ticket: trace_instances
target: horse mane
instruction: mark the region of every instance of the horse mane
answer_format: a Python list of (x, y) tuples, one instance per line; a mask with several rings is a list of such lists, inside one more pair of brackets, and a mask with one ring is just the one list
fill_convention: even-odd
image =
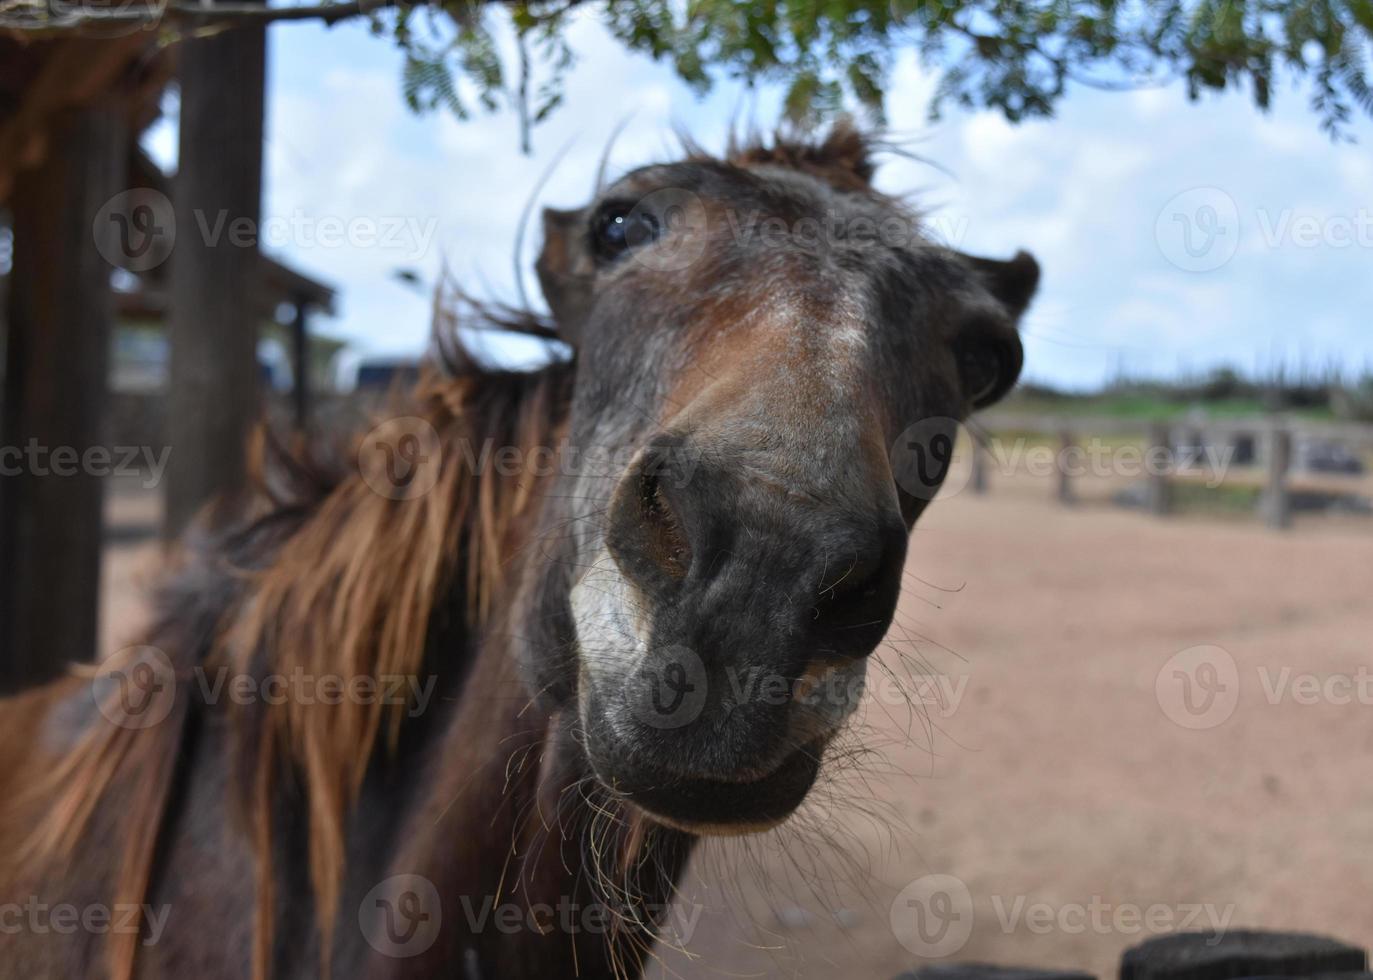
[[(156, 623), (142, 642), (163, 652), (174, 667), (175, 700), (169, 719), (146, 731), (105, 723), (92, 726), (26, 797), (44, 800), (49, 816), (30, 839), (30, 862), (70, 855), (101, 799), (115, 789), (120, 773), (142, 772), (146, 789), (128, 806), (130, 835), (117, 892), (135, 903), (143, 900), (191, 704), (199, 696), (190, 676), (197, 667), (228, 667), (232, 675), (374, 678), (420, 674), (438, 605), (453, 596), (456, 608), (445, 610), (445, 626), (472, 641), (485, 624), (539, 490), (528, 474), (480, 464), (484, 447), (513, 447), (524, 455), (555, 442), (567, 412), (575, 363), (557, 355), (538, 370), (504, 370), (484, 364), (461, 338), (460, 329), (489, 328), (549, 338), (551, 323), (533, 314), (478, 303), (448, 288), (437, 298), (432, 352), (412, 393), (392, 398), (381, 418), (417, 419), (437, 433), (440, 452), (416, 457), (407, 478), (433, 487), (403, 500), (374, 490), (361, 471), (362, 431), (345, 440), (282, 439), (260, 425), (250, 444), (250, 489), (231, 506), (217, 505), (202, 513), (155, 595)], [(271, 954), (273, 798), (280, 777), (295, 778), (308, 807), (309, 862), (326, 975), (329, 944), (343, 880), (345, 818), (381, 745), (394, 748), (408, 706), (371, 699), (307, 705), (285, 697), (280, 704), (229, 704), (233, 720), (234, 804), (251, 829), (257, 861), (258, 917), (255, 939), (255, 976), (267, 977)], [(120, 980), (132, 977), (137, 936), (111, 936), (109, 973)], [(450, 666), (460, 672), (474, 645), (470, 641)]]
[[(457, 594), (457, 607), (445, 612), (469, 641), (484, 627), (538, 493), (528, 469), (502, 474), (499, 467), (479, 464), (485, 448), (512, 447), (524, 458), (553, 442), (570, 403), (572, 362), (559, 359), (534, 372), (490, 369), (469, 352), (458, 332), (459, 314), (439, 306), (438, 367), (426, 370), (409, 401), (396, 414), (420, 419), (438, 435), (439, 453), (415, 458), (406, 480), (433, 488), (403, 500), (380, 493), (354, 468), (344, 480), (332, 484), (319, 476), (335, 471), (297, 453), (275, 451), (275, 464), (258, 472), (286, 475), (291, 486), (311, 488), (312, 497), (282, 496), (258, 523), (270, 523), (285, 515), (302, 515), (267, 567), (253, 573), (243, 612), (220, 634), (214, 655), (234, 663), (234, 674), (354, 678), (417, 677), (422, 671), (433, 619), (445, 596)], [(252, 779), (239, 787), (242, 799), (250, 804), (259, 864), (258, 971), (265, 977), (271, 926), (273, 784), (279, 760), (289, 759), (300, 774), (308, 803), (309, 855), (325, 964), (343, 877), (346, 815), (360, 790), (380, 738), (394, 750), (408, 705), (365, 700), (324, 706), (289, 698), (280, 706), (254, 705), (238, 715), (238, 753)], [(487, 326), (547, 336), (546, 321), (520, 313), (460, 301)], [(357, 461), (362, 448), (355, 439), (348, 457)]]
[[(892, 149), (874, 134), (860, 130), (848, 117), (842, 117), (822, 137), (808, 136), (789, 130), (781, 130), (767, 138), (753, 131), (742, 135), (730, 132), (723, 161), (735, 166), (746, 167), (769, 165), (810, 174), (841, 190), (867, 192), (876, 169), (873, 157), (878, 151)], [(693, 159), (710, 160), (716, 159), (685, 136), (683, 141)]]

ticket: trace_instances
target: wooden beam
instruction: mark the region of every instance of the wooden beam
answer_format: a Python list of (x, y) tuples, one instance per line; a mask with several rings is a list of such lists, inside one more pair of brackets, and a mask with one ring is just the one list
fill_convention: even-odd
[[(173, 197), (177, 220), (177, 241), (171, 258), (170, 373), (168, 408), (171, 454), (167, 475), (164, 536), (177, 536), (203, 504), (241, 488), (245, 474), (245, 439), (260, 410), (260, 381), (257, 361), (259, 260), (257, 241), (261, 202), (265, 37), (263, 27), (251, 27), (186, 42), (181, 51), (179, 71), (181, 99), (179, 162)], [(253, 235), (247, 243), (235, 228), (248, 227)]]
[(979, 437), (973, 436), (971, 440), (971, 484), (973, 492), (978, 495), (985, 495), (988, 490), (988, 459), (987, 461), (988, 451)]
[(26, 85), (20, 106), (0, 124), (0, 201), (10, 198), (19, 169), (41, 166), (48, 151), (49, 120), (64, 109), (78, 108), (104, 96), (135, 61), (148, 56), (155, 46), (155, 40), (140, 32), (126, 36), (106, 39), (86, 38), (65, 38), (52, 44), (36, 77)]
[(1291, 467), (1293, 445), (1292, 434), (1287, 429), (1274, 426), (1268, 435), (1265, 464), (1266, 482), (1261, 498), (1261, 509), (1266, 524), (1270, 529), (1281, 530), (1289, 528), (1292, 523), (1291, 497), (1287, 483), (1288, 474)]
[(1059, 433), (1059, 450), (1056, 456), (1056, 499), (1060, 504), (1071, 506), (1076, 502), (1071, 476), (1068, 467), (1068, 460), (1076, 444), (1073, 432), (1067, 428), (1062, 428)]
[(96, 655), (102, 531), (103, 472), (111, 463), (98, 455), (103, 442), (112, 309), (109, 256), (118, 247), (115, 224), (96, 224), (96, 213), (124, 187), (128, 132), (124, 114), (115, 102), (100, 102), (78, 109), (61, 110), (49, 120), (49, 150), (44, 167), (20, 171), (12, 201), (14, 256), (8, 301), (5, 389), (0, 428), (3, 474), (0, 478), (0, 690), (9, 691), (54, 677), (71, 661), (89, 661)]
[(1172, 490), (1167, 468), (1159, 464), (1161, 460), (1171, 458), (1172, 446), (1170, 426), (1166, 423), (1159, 422), (1151, 425), (1149, 440), (1146, 449), (1146, 462), (1152, 461), (1147, 477), (1147, 510), (1155, 516), (1167, 516), (1172, 508)]
[(291, 327), (293, 355), (293, 403), (295, 422), (298, 429), (304, 431), (308, 425), (310, 410), (310, 380), (309, 373), (310, 365), (309, 350), (308, 305), (302, 298), (297, 297), (294, 304), (294, 313)]

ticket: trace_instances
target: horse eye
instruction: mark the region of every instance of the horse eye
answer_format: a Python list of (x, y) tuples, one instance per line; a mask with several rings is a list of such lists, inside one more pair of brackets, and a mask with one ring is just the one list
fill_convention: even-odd
[(645, 246), (658, 238), (660, 227), (657, 217), (642, 208), (635, 208), (627, 204), (608, 204), (600, 210), (592, 221), (591, 234), (593, 250), (597, 257), (604, 261), (612, 261), (630, 249)]

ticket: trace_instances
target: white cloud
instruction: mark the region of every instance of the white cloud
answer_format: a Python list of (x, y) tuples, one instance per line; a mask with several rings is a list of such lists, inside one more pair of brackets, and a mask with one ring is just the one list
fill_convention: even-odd
[[(891, 157), (878, 176), (887, 191), (918, 191), (921, 204), (938, 205), (937, 224), (957, 246), (995, 256), (1029, 247), (1044, 267), (1044, 287), (1025, 325), (1032, 376), (1085, 385), (1110, 373), (1122, 351), (1170, 370), (1175, 355), (1247, 364), (1278, 330), (1337, 351), (1365, 358), (1373, 347), (1362, 321), (1370, 296), (1367, 249), (1272, 249), (1254, 239), (1258, 209), (1300, 208), (1325, 216), (1373, 206), (1367, 127), (1357, 148), (1332, 147), (1298, 100), (1290, 100), (1263, 118), (1240, 96), (1189, 104), (1178, 86), (1126, 94), (1074, 91), (1055, 118), (1013, 126), (994, 113), (952, 114), (933, 126), (925, 118), (935, 78), (909, 54), (896, 59), (888, 108), (894, 137), (941, 167)], [(428, 303), (392, 277), (397, 266), (414, 266), (431, 281), (442, 263), (505, 298), (513, 294), (512, 252), (518, 217), (536, 183), (562, 147), (571, 144), (537, 199), (564, 207), (586, 202), (603, 148), (618, 123), (629, 120), (611, 155), (611, 174), (676, 152), (673, 126), (681, 124), (709, 146), (718, 146), (734, 121), (773, 122), (780, 93), (768, 85), (752, 93), (726, 82), (702, 103), (665, 66), (625, 52), (585, 15), (570, 34), (580, 60), (568, 79), (565, 105), (536, 133), (533, 157), (519, 155), (517, 125), (511, 112), (459, 122), (443, 112), (415, 118), (402, 104), (397, 51), (353, 24), (329, 31), (304, 25), (276, 28), (273, 56), (282, 66), (309, 65), (309, 71), (285, 72), (271, 90), (267, 180), (268, 213), (401, 218), (437, 223), (433, 241), (419, 258), (378, 247), (287, 247), (286, 258), (341, 288), (344, 313), (336, 328), (366, 350), (416, 349), (428, 334)], [(1221, 186), (1240, 207), (1245, 246), (1227, 266), (1211, 274), (1186, 273), (1169, 265), (1153, 236), (1159, 209), (1179, 192), (1201, 186)], [(526, 281), (537, 239), (537, 219), (526, 243)], [(151, 140), (165, 151), (169, 136), (160, 130)]]
[(1174, 101), (1173, 94), (1164, 88), (1144, 88), (1129, 94), (1129, 99), (1137, 115), (1141, 120), (1150, 121), (1157, 119)]

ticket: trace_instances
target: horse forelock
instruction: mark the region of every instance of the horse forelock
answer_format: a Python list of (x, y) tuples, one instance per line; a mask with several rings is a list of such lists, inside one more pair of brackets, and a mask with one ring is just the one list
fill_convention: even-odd
[[(769, 165), (809, 174), (823, 180), (840, 190), (867, 191), (876, 168), (872, 158), (882, 145), (876, 137), (859, 129), (847, 120), (841, 120), (821, 138), (806, 138), (782, 132), (767, 140), (755, 134), (743, 138), (732, 136), (724, 156), (724, 162), (743, 167)], [(698, 148), (692, 148), (692, 156), (706, 158), (710, 157)]]

